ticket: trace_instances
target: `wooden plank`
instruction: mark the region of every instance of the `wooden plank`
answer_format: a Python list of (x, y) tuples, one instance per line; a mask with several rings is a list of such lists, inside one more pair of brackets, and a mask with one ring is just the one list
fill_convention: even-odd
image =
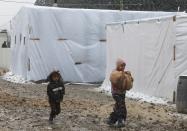
[(64, 41), (68, 39), (65, 38), (59, 38), (58, 41)]
[(30, 40), (40, 40), (40, 38), (30, 38)]
[(106, 42), (106, 39), (100, 39), (100, 42)]

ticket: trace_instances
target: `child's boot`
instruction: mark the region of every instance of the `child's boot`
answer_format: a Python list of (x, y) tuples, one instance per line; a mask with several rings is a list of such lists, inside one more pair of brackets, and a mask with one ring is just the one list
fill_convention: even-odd
[(49, 120), (49, 124), (53, 124), (53, 118), (50, 114)]
[(125, 127), (125, 124), (124, 124), (122, 119), (119, 119), (118, 122), (117, 126), (118, 128)]

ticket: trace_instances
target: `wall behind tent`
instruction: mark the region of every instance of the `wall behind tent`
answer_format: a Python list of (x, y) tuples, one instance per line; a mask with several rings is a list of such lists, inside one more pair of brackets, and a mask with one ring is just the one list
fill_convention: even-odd
[[(96, 9), (115, 9), (136, 10), (142, 10), (159, 11), (159, 10), (166, 11), (177, 11), (177, 8), (180, 7), (180, 11), (184, 11), (186, 8), (186, 0), (75, 0), (58, 0), (56, 1), (59, 7), (72, 8), (77, 8)], [(48, 6), (52, 6), (54, 4), (55, 0), (36, 0), (36, 5)]]
[(7, 33), (2, 31), (1, 33), (0, 31), (0, 67), (3, 68), (10, 69), (10, 64), (11, 58), (10, 60), (11, 52), (10, 48), (2, 48), (2, 47), (4, 43), (7, 44)]
[[(105, 55), (106, 47), (105, 41), (106, 37), (105, 30), (105, 26), (107, 23), (144, 18), (153, 17), (161, 17), (171, 15), (174, 13), (166, 12), (168, 13), (160, 12), (134, 12), (128, 11), (94, 10), (55, 8), (39, 7), (35, 7), (25, 7), (21, 9), (17, 15), (11, 22), (12, 29), (11, 33), (13, 45), (12, 52), (12, 72), (16, 74), (22, 75), (25, 79), (32, 80), (36, 80), (45, 79), (46, 77), (52, 70), (57, 69), (61, 72), (63, 76), (66, 81), (77, 82), (99, 82), (103, 81), (105, 77), (106, 59), (106, 53)], [(26, 42), (27, 43), (23, 44), (23, 40), (24, 36), (26, 38)], [(20, 42), (20, 35), (22, 40)]]
[(112, 70), (115, 69), (115, 62), (118, 57), (124, 58), (127, 64), (127, 70), (131, 71), (134, 78), (134, 87), (132, 91), (136, 92), (140, 92), (148, 95), (153, 96), (168, 98), (172, 100), (173, 92), (176, 88), (176, 80), (173, 62), (173, 46), (175, 43), (175, 25), (172, 17), (167, 19), (161, 19), (160, 21), (156, 20), (151, 20), (142, 22), (138, 22), (126, 24), (115, 24), (107, 26), (107, 66), (106, 77), (104, 82), (101, 88), (110, 91), (111, 86), (109, 80), (109, 76)]
[(2, 47), (3, 43), (6, 42), (7, 42), (7, 33), (5, 31), (1, 31), (0, 34), (0, 47)]
[(11, 53), (11, 50), (8, 48), (1, 48), (0, 46), (0, 67), (3, 68), (10, 69)]
[(28, 5), (33, 5), (33, 3), (37, 0), (4, 0), (0, 1), (0, 30), (3, 29), (5, 29), (9, 27), (9, 23), (10, 21), (17, 13), (23, 6)]

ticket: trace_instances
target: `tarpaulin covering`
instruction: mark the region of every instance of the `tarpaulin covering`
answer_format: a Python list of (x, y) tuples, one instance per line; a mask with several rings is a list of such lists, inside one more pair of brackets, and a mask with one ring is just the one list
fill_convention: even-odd
[(180, 16), (177, 18), (176, 25), (176, 37), (175, 52), (176, 56), (175, 54), (175, 76), (177, 77), (183, 75), (187, 75), (187, 16)]

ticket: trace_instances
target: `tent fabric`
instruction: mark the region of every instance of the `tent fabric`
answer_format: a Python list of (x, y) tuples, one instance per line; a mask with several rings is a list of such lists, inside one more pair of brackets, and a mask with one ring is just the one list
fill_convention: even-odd
[[(102, 85), (102, 89), (110, 91), (110, 85), (109, 76), (112, 70), (115, 69), (115, 64), (116, 60), (120, 57), (125, 59), (126, 63), (126, 70), (131, 71), (134, 78), (134, 86), (132, 91), (136, 92), (140, 92), (152, 96), (162, 97), (172, 99), (173, 95), (173, 91), (175, 90), (177, 81), (176, 80), (174, 64), (175, 62), (173, 59), (173, 48), (175, 44), (176, 38), (175, 23), (173, 20), (173, 16), (169, 18), (159, 19), (136, 22), (132, 22), (125, 24), (113, 24), (107, 26), (107, 42), (106, 46), (107, 58), (106, 73), (106, 77)], [(181, 48), (180, 52), (182, 50), (182, 46)]]
[(30, 7), (23, 7), (13, 19), (12, 18), (11, 25), (12, 55), (12, 64), (11, 69), (14, 74), (23, 76), (26, 80), (38, 80), (45, 79), (48, 74), (55, 69), (59, 70), (64, 78), (65, 81), (76, 82), (98, 82), (103, 81), (105, 77), (106, 59), (106, 42), (105, 25), (108, 23), (130, 20), (154, 17), (161, 17), (173, 15), (173, 13), (167, 12), (144, 12), (122, 11), (103, 10), (75, 9), (70, 9), (50, 7), (44, 7), (32, 6)]
[(187, 16), (180, 16), (177, 18), (176, 25), (176, 42), (175, 46), (176, 50), (175, 52), (176, 52), (175, 58), (176, 56), (175, 65), (175, 75), (176, 77), (180, 76), (187, 75), (187, 50), (186, 52), (187, 46)]

